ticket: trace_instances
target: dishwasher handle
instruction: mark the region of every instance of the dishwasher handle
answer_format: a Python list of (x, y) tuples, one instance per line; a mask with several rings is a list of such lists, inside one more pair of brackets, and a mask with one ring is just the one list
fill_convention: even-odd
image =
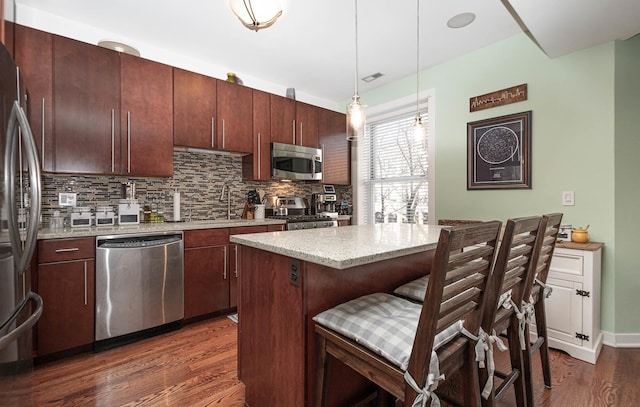
[(179, 235), (171, 235), (169, 236), (155, 236), (133, 237), (128, 237), (98, 240), (97, 245), (98, 248), (121, 248), (125, 249), (136, 248), (143, 248), (161, 246), (181, 241), (183, 236)]

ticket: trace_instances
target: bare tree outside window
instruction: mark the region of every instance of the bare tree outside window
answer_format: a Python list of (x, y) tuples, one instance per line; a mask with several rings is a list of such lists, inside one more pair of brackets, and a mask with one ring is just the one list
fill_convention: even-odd
[(366, 157), (369, 161), (365, 186), (367, 197), (367, 223), (428, 223), (428, 157), (427, 150), (422, 140), (417, 140), (413, 137), (412, 126), (414, 114), (409, 113), (394, 118), (371, 122), (366, 126), (370, 136), (367, 140)]

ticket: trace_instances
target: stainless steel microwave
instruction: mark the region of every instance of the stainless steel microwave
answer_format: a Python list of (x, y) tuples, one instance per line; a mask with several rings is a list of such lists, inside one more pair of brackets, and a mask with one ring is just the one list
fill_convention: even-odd
[(301, 180), (322, 180), (322, 150), (320, 149), (288, 144), (278, 143), (271, 143), (271, 162), (272, 178), (280, 179)]

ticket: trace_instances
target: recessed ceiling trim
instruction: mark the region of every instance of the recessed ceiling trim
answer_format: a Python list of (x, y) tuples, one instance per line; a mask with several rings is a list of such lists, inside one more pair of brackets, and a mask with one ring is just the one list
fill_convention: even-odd
[(465, 13), (461, 13), (454, 16), (449, 19), (446, 25), (451, 28), (461, 28), (466, 26), (472, 23), (475, 19), (475, 13), (466, 12)]
[(369, 75), (365, 77), (361, 78), (361, 80), (368, 83), (369, 82), (371, 82), (383, 76), (384, 76), (384, 74), (379, 72), (376, 72), (376, 73)]

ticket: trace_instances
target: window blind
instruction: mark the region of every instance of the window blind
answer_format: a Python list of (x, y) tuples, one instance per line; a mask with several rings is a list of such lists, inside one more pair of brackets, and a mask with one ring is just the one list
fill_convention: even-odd
[[(428, 173), (429, 169), (427, 144), (426, 140), (417, 140), (414, 136), (412, 128), (415, 118), (415, 110), (405, 108), (401, 111), (378, 118), (371, 117), (366, 126), (366, 138), (362, 143), (360, 167), (361, 181), (360, 190), (366, 223), (428, 223)], [(427, 129), (428, 114), (422, 112), (422, 120)]]

